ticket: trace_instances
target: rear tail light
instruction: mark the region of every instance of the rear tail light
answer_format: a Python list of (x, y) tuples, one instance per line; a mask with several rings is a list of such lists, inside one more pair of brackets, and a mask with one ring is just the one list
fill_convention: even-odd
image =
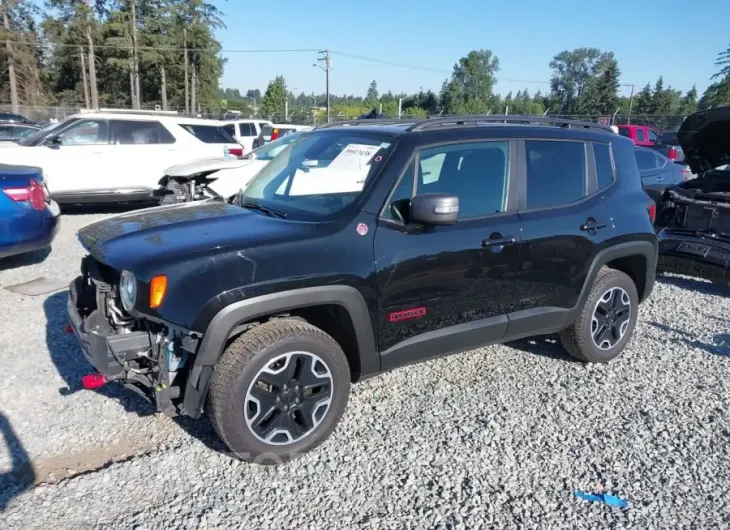
[(677, 149), (672, 146), (668, 148), (667, 155), (668, 158), (673, 161), (676, 161), (677, 155)]
[(276, 129), (273, 129), (270, 139), (270, 141), (272, 141), (276, 140), (279, 136), (279, 130), (275, 128)]
[(3, 193), (15, 202), (29, 202), (34, 209), (39, 210), (43, 210), (46, 206), (48, 197), (44, 186), (34, 181), (31, 181), (29, 187), (15, 188), (2, 188)]
[(656, 205), (657, 204), (653, 203), (648, 207), (647, 212), (648, 214), (652, 224), (654, 224), (656, 215)]
[(94, 373), (83, 376), (81, 379), (81, 383), (84, 389), (90, 390), (94, 390), (98, 389), (102, 387), (107, 383), (107, 379), (103, 374), (99, 373)]
[(242, 157), (244, 153), (244, 151), (243, 147), (238, 147), (240, 148), (230, 148), (229, 150), (229, 154), (236, 157)]
[(686, 167), (681, 170), (681, 171), (684, 180), (689, 180), (692, 174), (691, 170), (688, 168)]

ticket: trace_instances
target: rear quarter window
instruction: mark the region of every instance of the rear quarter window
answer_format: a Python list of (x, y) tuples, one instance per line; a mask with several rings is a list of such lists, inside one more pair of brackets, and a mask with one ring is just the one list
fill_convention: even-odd
[(617, 178), (622, 179), (634, 179), (638, 182), (640, 181), (639, 172), (636, 160), (635, 149), (631, 144), (627, 145), (623, 142), (613, 142), (613, 152)]
[(610, 185), (613, 181), (613, 164), (611, 154), (610, 146), (607, 144), (594, 143), (593, 147), (596, 169), (598, 189), (602, 189)]
[(626, 137), (630, 137), (630, 130), (626, 128), (619, 128), (619, 135)]
[(221, 144), (236, 143), (233, 137), (225, 131), (223, 127), (212, 125), (190, 124), (180, 124), (180, 127), (184, 129), (202, 142), (208, 144)]

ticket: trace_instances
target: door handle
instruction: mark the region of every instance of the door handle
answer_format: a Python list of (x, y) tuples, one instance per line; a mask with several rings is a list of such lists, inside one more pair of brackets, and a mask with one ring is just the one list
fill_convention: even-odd
[(516, 243), (516, 240), (514, 236), (506, 236), (504, 237), (499, 234), (492, 234), (489, 239), (482, 240), (481, 245), (484, 248), (488, 248), (500, 246), (506, 246), (511, 245)]
[(589, 231), (601, 229), (607, 227), (608, 223), (604, 221), (599, 221), (592, 218), (589, 218), (586, 222), (580, 225), (580, 231)]

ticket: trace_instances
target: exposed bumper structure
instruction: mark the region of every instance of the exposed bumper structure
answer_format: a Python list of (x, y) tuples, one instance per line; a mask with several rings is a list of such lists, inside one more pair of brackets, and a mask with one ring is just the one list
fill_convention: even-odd
[(683, 231), (676, 231), (665, 229), (658, 233), (660, 254), (658, 264), (658, 271), (673, 272), (703, 278), (718, 283), (730, 283), (730, 237), (704, 235)]

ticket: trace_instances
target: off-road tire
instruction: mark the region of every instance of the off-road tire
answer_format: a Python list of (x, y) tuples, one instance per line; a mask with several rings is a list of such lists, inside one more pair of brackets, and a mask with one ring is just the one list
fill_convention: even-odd
[[(346, 408), (350, 391), (350, 372), (347, 358), (338, 343), (322, 330), (303, 321), (290, 319), (275, 319), (251, 329), (232, 341), (215, 367), (206, 404), (208, 414), (215, 430), (226, 445), (239, 459), (264, 464), (275, 464), (285, 462), (315, 448), (327, 439), (334, 430)], [(259, 371), (278, 356), (293, 351), (303, 351), (315, 354), (328, 366), (332, 379), (332, 390), (331, 403), (321, 422), (304, 438), (286, 445), (268, 444), (257, 437), (245, 423), (245, 402), (248, 389)]]
[(177, 180), (172, 179), (167, 182), (164, 188), (162, 197), (159, 204), (162, 205), (176, 204), (190, 201), (190, 184), (178, 182)]
[[(603, 267), (599, 272), (584, 305), (576, 321), (568, 328), (559, 334), (562, 344), (570, 355), (584, 362), (599, 363), (605, 363), (614, 359), (621, 353), (631, 337), (635, 328), (638, 314), (638, 292), (632, 279), (626, 274), (620, 271), (606, 267)], [(615, 287), (620, 287), (628, 294), (631, 306), (629, 324), (622, 338), (611, 348), (603, 350), (596, 346), (591, 335), (591, 324), (594, 311), (599, 300), (606, 292)]]

